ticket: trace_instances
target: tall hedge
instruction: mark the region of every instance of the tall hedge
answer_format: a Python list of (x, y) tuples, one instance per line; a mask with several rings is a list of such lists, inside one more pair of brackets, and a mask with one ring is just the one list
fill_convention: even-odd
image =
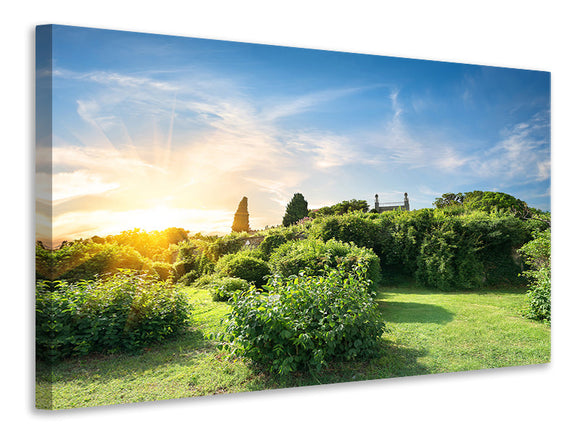
[(448, 290), (455, 288), (473, 288), (480, 285), (493, 285), (523, 282), (519, 276), (522, 269), (522, 263), (517, 249), (531, 239), (532, 232), (536, 229), (544, 229), (547, 224), (537, 221), (524, 221), (507, 212), (495, 212), (475, 211), (462, 207), (432, 210), (395, 211), (378, 214), (370, 213), (357, 213), (315, 219), (310, 229), (310, 236), (326, 241), (331, 239), (353, 243), (360, 247), (372, 249), (379, 258), (383, 274), (387, 276), (402, 275), (413, 276), (427, 286)]

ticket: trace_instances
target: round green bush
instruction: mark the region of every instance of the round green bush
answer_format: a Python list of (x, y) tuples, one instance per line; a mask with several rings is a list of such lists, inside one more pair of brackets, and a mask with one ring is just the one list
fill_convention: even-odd
[(298, 370), (319, 369), (334, 360), (349, 360), (374, 356), (378, 341), (384, 330), (384, 323), (376, 304), (368, 292), (368, 281), (364, 277), (367, 273), (364, 266), (359, 263), (349, 270), (342, 266), (337, 269), (328, 268), (323, 276), (301, 276), (290, 278), (273, 277), (266, 287), (271, 293), (267, 296), (251, 290), (243, 294), (234, 293), (232, 297), (232, 310), (226, 318), (226, 332), (218, 338), (223, 339), (223, 346), (268, 367), (271, 371), (286, 374)]
[(216, 272), (231, 277), (240, 278), (254, 284), (259, 288), (267, 282), (266, 276), (270, 275), (270, 270), (268, 264), (263, 260), (257, 257), (249, 251), (242, 251), (235, 254), (229, 254), (222, 257), (216, 265)]

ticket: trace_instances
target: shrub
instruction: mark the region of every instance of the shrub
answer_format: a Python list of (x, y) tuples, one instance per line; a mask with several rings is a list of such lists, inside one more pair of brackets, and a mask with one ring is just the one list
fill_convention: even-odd
[(173, 268), (170, 263), (162, 262), (153, 262), (151, 265), (151, 269), (155, 274), (158, 279), (164, 281), (173, 279)]
[(309, 217), (313, 218), (332, 215), (341, 215), (358, 211), (367, 212), (369, 211), (369, 207), (368, 203), (364, 200), (360, 200), (352, 199), (353, 200), (343, 201), (340, 203), (330, 206), (323, 207), (316, 210), (309, 210)]
[(270, 259), (270, 264), (274, 273), (287, 277), (303, 272), (308, 275), (315, 275), (323, 273), (326, 266), (337, 267), (341, 264), (348, 268), (360, 263), (364, 264), (368, 279), (375, 285), (380, 279), (380, 263), (378, 257), (369, 249), (357, 247), (352, 243), (343, 243), (332, 239), (326, 242), (316, 239), (289, 241), (275, 250)]
[(217, 238), (207, 245), (205, 252), (208, 257), (216, 263), (222, 256), (235, 253), (241, 250), (244, 244), (243, 239), (249, 235), (246, 233), (237, 233)]
[(534, 233), (534, 239), (523, 246), (520, 250), (529, 269), (522, 273), (530, 280), (530, 286), (527, 294), (529, 306), (526, 315), (532, 319), (551, 321), (551, 230), (548, 229), (541, 232)]
[(204, 275), (213, 273), (216, 265), (203, 253), (197, 255), (193, 255), (189, 257), (179, 259), (173, 266), (174, 279), (187, 285), (190, 285), (194, 281)]
[(265, 258), (269, 259), (274, 250), (289, 240), (283, 235), (278, 233), (274, 233), (266, 236), (259, 246), (259, 248), (263, 253)]
[(135, 352), (147, 345), (165, 338), (182, 330), (187, 326), (189, 309), (186, 297), (179, 288), (166, 281), (154, 281), (146, 276), (129, 271), (123, 271), (110, 278), (70, 283), (59, 281), (55, 283), (56, 289), (51, 292), (46, 282), (37, 282), (36, 297), (36, 334), (37, 354), (40, 359), (56, 360), (75, 355), (85, 355), (92, 352), (100, 352), (109, 353), (119, 351)]
[(325, 241), (335, 239), (344, 242), (354, 242), (357, 246), (372, 249), (379, 258), (383, 272), (387, 274), (402, 274), (412, 275), (417, 270), (417, 259), (422, 241), (433, 225), (433, 211), (428, 209), (413, 211), (392, 211), (379, 214), (367, 213), (356, 213), (340, 216), (334, 216), (316, 219), (310, 231), (311, 235)]
[(320, 369), (333, 360), (348, 360), (373, 356), (377, 343), (384, 330), (384, 323), (377, 308), (368, 291), (368, 281), (364, 278), (367, 273), (363, 264), (358, 264), (348, 271), (343, 267), (336, 269), (327, 268), (323, 276), (301, 276), (290, 278), (273, 277), (268, 284), (269, 296), (261, 295), (252, 289), (246, 293), (234, 293), (232, 300), (232, 309), (226, 320), (226, 332), (220, 336), (226, 347), (241, 355), (268, 366), (270, 371), (285, 374), (298, 370)]
[(377, 231), (377, 226), (375, 220), (371, 220), (361, 213), (352, 213), (341, 216), (331, 216), (324, 219), (318, 219), (311, 230), (313, 237), (320, 238), (325, 241), (332, 239), (338, 240), (344, 242), (351, 242), (360, 247), (374, 248)]
[(121, 246), (113, 244), (95, 245), (99, 248), (93, 250), (94, 245), (90, 243), (86, 252), (80, 260), (79, 264), (60, 275), (58, 279), (71, 281), (92, 279), (104, 274), (117, 272), (118, 269), (129, 269), (141, 271), (148, 261), (138, 253), (134, 248), (127, 246)]
[(477, 249), (475, 241), (462, 234), (460, 226), (456, 223), (446, 221), (444, 225), (436, 229), (426, 237), (421, 247), (419, 256), (417, 260), (418, 266), (416, 277), (421, 284), (441, 290), (448, 290), (460, 288), (467, 289), (481, 285), (483, 277), (483, 267), (476, 255)]
[(234, 293), (239, 292), (243, 292), (249, 290), (249, 284), (247, 281), (240, 278), (226, 277), (219, 277), (208, 284), (210, 289), (210, 293), (213, 301), (227, 301), (231, 299)]
[(523, 221), (509, 214), (495, 213), (473, 212), (460, 217), (462, 230), (471, 240), (477, 240), (478, 248), (476, 255), (481, 263), (485, 283), (489, 285), (522, 283), (519, 277), (522, 267), (520, 259), (515, 255), (516, 248), (520, 246), (531, 237)]
[(242, 251), (235, 254), (228, 254), (223, 257), (217, 262), (216, 271), (221, 274), (231, 277), (240, 278), (252, 283), (259, 287), (266, 283), (265, 277), (270, 274), (270, 270), (268, 264), (250, 251)]

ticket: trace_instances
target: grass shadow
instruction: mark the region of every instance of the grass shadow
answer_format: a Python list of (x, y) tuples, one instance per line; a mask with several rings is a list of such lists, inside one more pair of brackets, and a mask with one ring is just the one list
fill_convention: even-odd
[(135, 376), (158, 369), (165, 366), (177, 364), (185, 366), (194, 364), (195, 357), (212, 351), (216, 348), (213, 343), (206, 339), (202, 331), (196, 328), (192, 328), (187, 331), (174, 337), (167, 339), (160, 343), (155, 343), (134, 354), (121, 352), (110, 354), (92, 354), (85, 356), (78, 356), (59, 361), (51, 365), (45, 362), (37, 362), (37, 381), (73, 381), (79, 376), (86, 378), (96, 377), (102, 382), (131, 376)]
[(362, 381), (431, 374), (427, 367), (419, 363), (419, 358), (428, 354), (427, 350), (416, 349), (398, 345), (384, 339), (379, 341), (377, 355), (373, 358), (366, 360), (342, 361), (334, 361), (327, 367), (317, 372), (295, 372), (285, 376), (273, 374), (269, 375), (270, 384), (274, 388), (290, 388), (306, 386), (333, 384)]
[(422, 286), (414, 278), (402, 278), (395, 281), (387, 281), (383, 280), (376, 291), (380, 298), (385, 296), (389, 293), (393, 293), (409, 295), (425, 295), (468, 294), (487, 295), (520, 294), (524, 294), (527, 290), (527, 286), (522, 284), (501, 284), (490, 286), (483, 286), (473, 289), (468, 289), (458, 288), (444, 291)]
[(453, 320), (453, 313), (437, 305), (409, 302), (395, 302), (379, 300), (377, 302), (383, 318), (386, 322), (397, 323), (425, 323), (446, 324)]

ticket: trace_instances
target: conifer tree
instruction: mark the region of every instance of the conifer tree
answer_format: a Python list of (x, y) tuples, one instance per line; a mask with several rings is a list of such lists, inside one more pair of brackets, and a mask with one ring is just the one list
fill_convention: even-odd
[(234, 217), (234, 221), (232, 227), (232, 232), (239, 232), (250, 231), (249, 220), (248, 203), (248, 199), (244, 196), (240, 202), (237, 210)]
[(289, 226), (294, 224), (304, 217), (308, 216), (308, 204), (304, 197), (301, 193), (295, 193), (293, 197), (286, 207), (286, 212), (283, 218), (283, 222), (282, 222), (284, 226)]

